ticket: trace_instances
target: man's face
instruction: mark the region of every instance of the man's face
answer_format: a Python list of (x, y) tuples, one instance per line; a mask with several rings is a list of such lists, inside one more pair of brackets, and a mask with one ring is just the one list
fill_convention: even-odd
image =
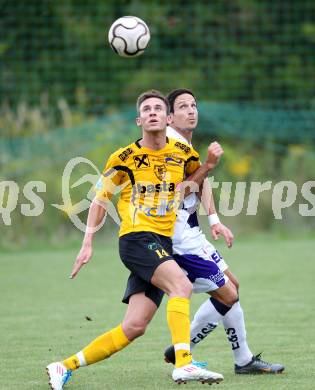
[(174, 106), (174, 113), (171, 113), (171, 124), (175, 129), (193, 131), (196, 127), (198, 123), (198, 112), (196, 102), (194, 97), (187, 93), (183, 93), (185, 94), (180, 95), (175, 99)]
[(167, 126), (169, 117), (167, 114), (167, 109), (166, 105), (162, 100), (158, 98), (153, 97), (147, 99), (142, 102), (139, 108), (139, 115), (136, 121), (138, 126), (142, 127), (143, 131), (151, 132), (164, 130)]

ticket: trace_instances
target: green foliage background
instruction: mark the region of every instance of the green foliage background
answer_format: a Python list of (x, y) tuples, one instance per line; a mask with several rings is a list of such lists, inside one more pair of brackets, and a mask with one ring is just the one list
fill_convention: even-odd
[[(21, 99), (37, 104), (42, 93), (47, 91), (52, 102), (64, 97), (71, 106), (83, 104), (88, 110), (103, 110), (105, 104), (134, 103), (135, 96), (144, 89), (156, 86), (164, 90), (177, 87), (181, 84), (196, 90), (200, 99), (215, 101), (250, 101), (269, 106), (277, 104), (292, 108), (314, 108), (314, 85), (309, 81), (314, 80), (315, 69), (314, 52), (315, 37), (314, 2), (310, 0), (284, 2), (280, 0), (236, 0), (232, 2), (227, 0), (198, 1), (187, 4), (179, 0), (170, 2), (164, 1), (58, 0), (21, 0), (17, 1), (1, 1), (3, 15), (1, 27), (1, 83), (0, 98), (16, 105)], [(144, 19), (151, 28), (152, 37), (150, 50), (141, 58), (128, 61), (112, 54), (106, 42), (108, 28), (115, 19), (124, 15), (136, 15)], [(80, 93), (86, 93), (84, 104), (80, 99)]]
[[(68, 160), (78, 155), (90, 158), (100, 170), (110, 152), (122, 145), (132, 142), (139, 134), (134, 124), (136, 95), (147, 89), (156, 88), (166, 93), (172, 88), (183, 87), (193, 88), (199, 98), (200, 124), (195, 136), (196, 146), (204, 153), (206, 145), (215, 138), (224, 144), (226, 154), (216, 174), (217, 180), (271, 181), (291, 180), (297, 183), (299, 191), (305, 181), (314, 180), (315, 100), (315, 24), (314, 19), (315, 3), (311, 0), (296, 1), (264, 0), (217, 0), (186, 3), (181, 1), (65, 0), (1, 0), (0, 49), (0, 164), (1, 180), (15, 180), (20, 187), (19, 204), (24, 202), (22, 190), (27, 180), (44, 180), (47, 184), (47, 192), (41, 195), (45, 203), (45, 212), (41, 217), (33, 218), (20, 215), (19, 208), (12, 214), (13, 222), (11, 227), (0, 227), (2, 237), (10, 237), (14, 242), (22, 240), (30, 234), (51, 236), (59, 230), (62, 237), (72, 229), (67, 217), (49, 205), (60, 202), (62, 171)], [(107, 42), (107, 32), (113, 20), (124, 15), (135, 15), (144, 19), (151, 29), (151, 44), (143, 56), (126, 60), (114, 54)], [(257, 217), (241, 216), (226, 222), (238, 230), (277, 229), (287, 231), (298, 227), (307, 230), (314, 229), (314, 217), (298, 217), (298, 203), (285, 213), (285, 221), (273, 221), (269, 195), (264, 195)], [(76, 188), (74, 198), (81, 199), (87, 195), (87, 186)], [(78, 178), (85, 170), (81, 169), (76, 174)]]

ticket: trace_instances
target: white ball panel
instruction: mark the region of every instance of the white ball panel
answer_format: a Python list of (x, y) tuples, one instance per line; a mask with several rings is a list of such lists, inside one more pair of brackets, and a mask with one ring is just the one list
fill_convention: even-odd
[(131, 16), (126, 16), (121, 18), (120, 18), (115, 22), (122, 24), (122, 25), (127, 27), (128, 28), (132, 28), (136, 27), (137, 24), (139, 20), (138, 18)]
[(126, 44), (124, 40), (118, 37), (114, 37), (111, 43), (111, 44), (117, 51), (120, 55), (122, 55), (126, 49)]
[(127, 16), (118, 19), (113, 23), (109, 30), (108, 35), (108, 39), (112, 47), (115, 48), (119, 55), (126, 57), (138, 56), (143, 53), (148, 44), (150, 39), (150, 35), (149, 30), (146, 24), (139, 18), (131, 16)]
[(139, 49), (140, 49), (144, 50), (147, 46), (149, 42), (150, 38), (150, 34), (147, 34), (143, 36), (138, 40), (138, 45)]

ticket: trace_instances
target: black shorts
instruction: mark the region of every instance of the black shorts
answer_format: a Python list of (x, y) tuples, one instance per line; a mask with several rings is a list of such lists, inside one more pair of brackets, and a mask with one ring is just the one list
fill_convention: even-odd
[(160, 305), (164, 294), (163, 291), (151, 284), (151, 279), (157, 267), (163, 262), (173, 259), (172, 254), (172, 243), (171, 238), (154, 233), (148, 232), (136, 232), (123, 235), (119, 240), (119, 248), (120, 256), (124, 264), (131, 272), (127, 284), (126, 290), (123, 299), (123, 303), (129, 303), (129, 299), (131, 295), (141, 292), (145, 292), (145, 295), (149, 298), (158, 306)]

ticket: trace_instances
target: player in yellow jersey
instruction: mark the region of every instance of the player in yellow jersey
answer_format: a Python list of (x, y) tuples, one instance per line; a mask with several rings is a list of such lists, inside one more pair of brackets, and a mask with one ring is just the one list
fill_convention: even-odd
[(107, 206), (113, 193), (119, 188), (120, 194), (118, 209), (122, 220), (119, 235), (119, 247), (121, 259), (130, 272), (123, 302), (128, 303), (128, 307), (122, 323), (97, 338), (79, 352), (60, 362), (52, 363), (47, 366), (50, 387), (54, 390), (61, 390), (73, 371), (80, 367), (98, 362), (121, 350), (138, 337), (144, 334), (146, 328), (160, 304), (164, 293), (169, 296), (167, 307), (167, 319), (175, 351), (175, 366), (172, 377), (175, 382), (197, 381), (210, 383), (223, 381), (222, 375), (208, 371), (193, 364), (190, 351), (190, 339), (189, 312), (192, 284), (172, 257), (172, 245), (171, 238), (176, 217), (176, 188), (187, 178), (198, 184), (202, 183), (206, 174), (214, 168), (223, 152), (219, 143), (213, 143), (209, 146), (207, 158), (204, 164), (200, 164), (198, 155), (193, 148), (183, 143), (166, 138), (166, 126), (169, 119), (169, 110), (168, 103), (164, 96), (157, 91), (148, 91), (139, 96), (137, 103), (138, 116), (137, 125), (142, 128), (143, 138), (117, 151), (111, 155), (106, 165), (101, 179), (96, 186), (96, 196), (90, 207), (85, 237), (71, 274), (72, 278), (76, 276), (82, 266), (92, 258), (92, 244), (95, 228), (104, 218)]

